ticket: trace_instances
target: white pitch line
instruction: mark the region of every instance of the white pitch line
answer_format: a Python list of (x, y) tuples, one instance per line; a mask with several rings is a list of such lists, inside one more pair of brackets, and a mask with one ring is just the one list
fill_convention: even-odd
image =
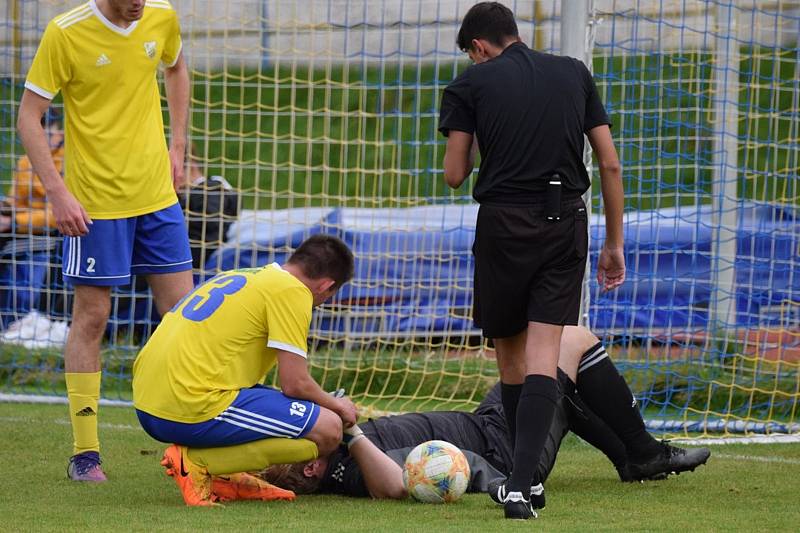
[(800, 443), (800, 434), (793, 434), (789, 435), (783, 434), (773, 434), (771, 435), (758, 435), (709, 438), (691, 439), (685, 439), (679, 438), (675, 439), (671, 439), (671, 442), (687, 445), (700, 446), (719, 445), (738, 444), (767, 444)]
[[(102, 422), (97, 425), (101, 428), (108, 429), (131, 430), (139, 430), (142, 428), (126, 424), (120, 424), (102, 423)], [(0, 422), (32, 423), (41, 423), (44, 421), (31, 418), (19, 417), (0, 417)], [(71, 421), (66, 419), (56, 419), (51, 422), (60, 425), (71, 425)]]
[(747, 461), (767, 463), (778, 463), (785, 464), (800, 465), (800, 459), (796, 459), (772, 456), (755, 456), (745, 455), (723, 454), (718, 454), (716, 453), (712, 455), (713, 458), (728, 459), (740, 461)]
[[(66, 396), (48, 395), (36, 395), (14, 394), (0, 393), (0, 402), (17, 403), (46, 404), (68, 404), (68, 400)], [(115, 400), (100, 398), (98, 404), (101, 406), (109, 406), (130, 407), (134, 405), (131, 401), (119, 400)]]

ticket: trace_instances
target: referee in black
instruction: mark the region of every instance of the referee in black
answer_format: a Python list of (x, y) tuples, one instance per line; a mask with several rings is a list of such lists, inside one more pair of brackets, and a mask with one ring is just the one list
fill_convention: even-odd
[(600, 254), (597, 277), (602, 288), (610, 291), (623, 283), (625, 275), (622, 227), (623, 198), (621, 169), (610, 131), (610, 123), (588, 68), (576, 59), (534, 52), (521, 42), (512, 11), (497, 2), (484, 2), (474, 5), (464, 17), (456, 43), (475, 62), (446, 87), (441, 101), (439, 129), (447, 138), (443, 177), (449, 186), (457, 189), (472, 172), (476, 148), (481, 152), (481, 165), (472, 195), (480, 205), (473, 248), (475, 267), (473, 319), (485, 336), (494, 340), (501, 382), (502, 401), (514, 451), (512, 473), (505, 487), (505, 518), (524, 519), (537, 517), (530, 503), (530, 486), (540, 483), (534, 476), (557, 402), (556, 368), (563, 325), (576, 325), (588, 247), (586, 208), (580, 196), (591, 186), (583, 161), (584, 133), (588, 138), (599, 164), (606, 219), (606, 239)]

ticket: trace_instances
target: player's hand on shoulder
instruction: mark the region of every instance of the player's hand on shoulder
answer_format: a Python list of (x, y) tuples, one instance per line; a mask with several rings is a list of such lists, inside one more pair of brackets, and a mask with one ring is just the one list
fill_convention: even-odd
[(337, 398), (338, 406), (336, 411), (342, 420), (344, 426), (348, 428), (352, 426), (356, 423), (358, 416), (358, 410), (354, 403), (347, 397)]
[(609, 291), (617, 288), (624, 282), (626, 270), (625, 267), (624, 248), (620, 247), (613, 247), (604, 245), (601, 250), (598, 262), (597, 280), (603, 291)]
[(65, 187), (61, 190), (52, 192), (47, 195), (58, 230), (65, 236), (80, 236), (88, 234), (88, 227), (93, 223), (83, 207), (74, 196)]

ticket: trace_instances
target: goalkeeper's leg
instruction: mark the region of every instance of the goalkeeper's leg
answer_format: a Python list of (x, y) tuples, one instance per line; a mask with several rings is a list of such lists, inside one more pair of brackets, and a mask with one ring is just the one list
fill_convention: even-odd
[[(608, 425), (624, 446), (627, 462), (621, 465), (618, 450), (611, 454), (604, 450), (617, 468), (623, 481), (665, 477), (670, 473), (692, 470), (706, 462), (711, 452), (706, 448), (683, 450), (658, 441), (648, 433), (636, 401), (624, 378), (617, 370), (599, 339), (586, 329), (578, 327), (567, 327), (562, 340), (561, 354), (582, 353), (576, 367), (562, 357), (560, 363), (567, 373), (576, 377), (577, 391), (580, 397), (604, 424)], [(616, 447), (607, 438), (605, 443)], [(595, 424), (595, 430), (603, 424)]]

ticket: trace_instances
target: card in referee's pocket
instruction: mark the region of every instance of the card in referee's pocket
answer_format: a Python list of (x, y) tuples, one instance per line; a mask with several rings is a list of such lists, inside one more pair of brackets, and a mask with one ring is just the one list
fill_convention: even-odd
[(578, 258), (584, 258), (588, 252), (588, 219), (586, 209), (584, 206), (576, 208), (574, 215), (574, 236), (575, 248)]

